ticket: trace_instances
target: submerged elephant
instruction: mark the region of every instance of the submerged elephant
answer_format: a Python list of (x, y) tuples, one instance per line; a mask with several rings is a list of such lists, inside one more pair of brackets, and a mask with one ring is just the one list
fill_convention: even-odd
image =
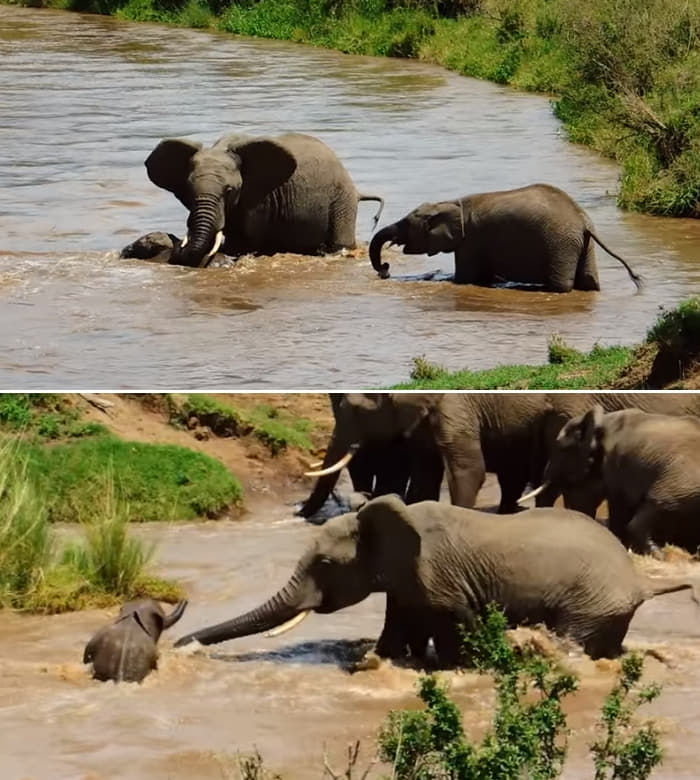
[(205, 266), (220, 247), (225, 254), (236, 256), (247, 253), (268, 254), (279, 252), (318, 254), (356, 246), (355, 232), (358, 201), (376, 200), (381, 204), (375, 218), (375, 226), (383, 205), (382, 197), (359, 194), (349, 174), (333, 151), (320, 140), (308, 135), (290, 133), (273, 138), (230, 135), (220, 138), (211, 148), (203, 148), (202, 144), (182, 139), (167, 139), (160, 142), (145, 161), (148, 177), (158, 186), (172, 192), (189, 211), (187, 235), (173, 253), (171, 263), (189, 266)]
[(385, 592), (395, 608), (387, 613), (386, 624), (374, 650), (381, 657), (402, 658), (409, 647), (414, 655), (424, 655), (428, 637), (432, 637), (440, 665), (452, 665), (459, 660), (458, 625), (469, 627), (490, 602), (500, 605), (511, 624), (544, 623), (552, 630), (579, 642), (592, 657), (618, 655), (634, 611), (647, 599), (662, 594), (695, 587), (686, 580), (646, 578), (636, 571), (624, 547), (606, 528), (582, 514), (564, 509), (537, 509), (495, 520), (493, 515), (432, 501), (405, 506), (395, 495), (373, 499), (358, 512), (333, 518), (320, 528), (315, 540), (299, 561), (288, 583), (264, 604), (226, 622), (196, 631), (177, 640), (176, 647), (195, 641), (207, 645), (265, 631), (278, 634), (300, 622), (309, 612), (330, 613), (359, 602), (374, 592)]
[(544, 475), (545, 482), (563, 491), (567, 505), (593, 516), (598, 504), (604, 499), (608, 501), (610, 530), (637, 553), (654, 552), (656, 544), (675, 543), (694, 553), (700, 544), (700, 419), (688, 416), (673, 417), (630, 409), (607, 413), (598, 405), (585, 414), (569, 421), (559, 433)]
[(93, 675), (96, 679), (133, 682), (141, 682), (152, 670), (157, 668), (157, 643), (163, 630), (170, 628), (180, 619), (187, 605), (187, 601), (180, 601), (170, 615), (165, 615), (159, 603), (151, 599), (146, 599), (127, 603), (122, 607), (116, 620), (111, 624), (100, 629), (90, 640), (84, 649), (83, 664), (92, 663)]
[(637, 287), (641, 287), (641, 279), (622, 258), (607, 248), (596, 234), (592, 222), (584, 210), (562, 190), (547, 184), (534, 184), (517, 189), (476, 194), (449, 201), (423, 204), (398, 221), (381, 229), (371, 240), (369, 254), (374, 268), (383, 279), (389, 276), (389, 263), (381, 263), (381, 248), (387, 242), (402, 245), (404, 254), (455, 253), (455, 283), (490, 286), (499, 280), (542, 285), (547, 291), (600, 290), (593, 240), (624, 265)]

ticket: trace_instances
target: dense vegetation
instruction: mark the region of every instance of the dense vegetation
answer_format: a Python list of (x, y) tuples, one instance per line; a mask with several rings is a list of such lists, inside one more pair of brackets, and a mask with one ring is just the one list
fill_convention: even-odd
[(555, 95), (553, 107), (572, 141), (586, 144), (623, 164), (619, 205), (655, 214), (700, 217), (700, 0), (528, 0), (262, 0), (13, 0), (97, 13), (112, 13), (123, 19), (164, 22), (195, 27), (213, 27), (234, 33), (298, 41), (352, 53), (417, 58), (439, 64), (463, 74)]
[(635, 347), (601, 347), (596, 345), (589, 353), (583, 353), (568, 346), (555, 336), (550, 340), (547, 363), (540, 365), (506, 365), (480, 371), (461, 370), (452, 372), (430, 362), (423, 356), (415, 358), (410, 382), (397, 385), (398, 389), (683, 389), (688, 376), (697, 382), (700, 369), (700, 297), (693, 297), (681, 303), (677, 308), (662, 312), (657, 321), (650, 329), (643, 343)]

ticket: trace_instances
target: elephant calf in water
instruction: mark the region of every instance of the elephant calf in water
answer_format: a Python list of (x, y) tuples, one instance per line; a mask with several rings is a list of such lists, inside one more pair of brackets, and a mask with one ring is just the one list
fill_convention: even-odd
[(404, 254), (455, 253), (455, 283), (491, 286), (498, 280), (542, 285), (551, 292), (568, 292), (572, 290), (600, 290), (592, 239), (624, 265), (637, 287), (641, 287), (641, 279), (623, 259), (606, 247), (596, 234), (592, 223), (585, 211), (562, 190), (546, 184), (534, 184), (517, 189), (476, 194), (449, 201), (423, 204), (398, 221), (381, 229), (371, 240), (369, 254), (374, 269), (384, 278), (389, 277), (389, 263), (381, 263), (381, 248), (387, 242), (403, 246)]
[(99, 630), (90, 640), (84, 649), (83, 664), (92, 663), (94, 677), (103, 681), (108, 680), (134, 682), (141, 682), (151, 670), (157, 668), (157, 643), (163, 630), (169, 628), (179, 620), (185, 609), (188, 601), (180, 601), (170, 615), (165, 615), (159, 603), (151, 599), (146, 599), (127, 603), (122, 607), (116, 620), (111, 624)]
[(387, 592), (387, 611), (384, 629), (374, 651), (381, 657), (404, 658), (408, 647), (413, 655), (424, 657), (428, 639), (432, 637), (441, 666), (457, 664), (460, 656), (458, 624), (472, 625), (475, 617), (492, 601), (503, 608), (511, 624), (540, 623), (579, 642), (592, 657), (618, 655), (634, 611), (646, 600), (660, 594), (694, 588), (688, 581), (651, 579), (637, 572), (623, 545), (605, 527), (581, 513), (555, 508), (536, 509), (497, 518), (490, 514), (429, 500), (407, 506), (397, 496), (385, 496), (372, 500), (357, 512), (330, 519), (320, 530), (314, 542), (300, 560), (288, 583), (266, 603), (232, 620), (194, 632), (176, 641), (176, 647), (195, 640), (208, 645), (264, 631), (280, 632), (300, 621), (310, 611), (329, 613), (357, 603), (373, 592)]

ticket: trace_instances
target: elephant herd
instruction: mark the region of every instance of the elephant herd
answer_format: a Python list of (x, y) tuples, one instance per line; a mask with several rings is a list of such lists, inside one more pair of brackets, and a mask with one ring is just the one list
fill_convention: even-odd
[[(645, 577), (636, 570), (626, 547), (646, 553), (669, 541), (695, 552), (700, 544), (700, 395), (642, 393), (573, 394), (463, 393), (424, 394), (332, 394), (335, 427), (314, 489), (299, 511), (310, 518), (332, 493), (339, 470), (347, 465), (355, 488), (367, 496), (360, 509), (326, 520), (284, 587), (263, 604), (228, 621), (196, 631), (176, 641), (176, 647), (195, 641), (207, 645), (261, 632), (280, 633), (298, 624), (309, 612), (330, 613), (356, 603), (374, 592), (386, 593), (385, 624), (367, 664), (381, 658), (426, 660), (430, 640), (440, 666), (459, 663), (459, 626), (469, 626), (490, 601), (501, 605), (511, 623), (540, 623), (579, 642), (592, 657), (618, 655), (634, 611), (649, 597), (689, 588), (698, 601), (693, 581)], [(501, 488), (500, 515), (472, 509), (487, 471), (496, 472)], [(517, 511), (526, 484), (536, 484), (537, 508)], [(608, 527), (594, 518), (601, 501), (609, 505)], [(442, 478), (446, 476), (451, 502), (439, 501)], [(562, 494), (566, 508), (552, 506)]]
[[(185, 239), (161, 232), (150, 232), (122, 249), (121, 256), (196, 267), (206, 267), (219, 250), (230, 256), (284, 252), (312, 255), (354, 248), (358, 202), (373, 199), (380, 204), (374, 219), (375, 228), (384, 204), (382, 196), (360, 194), (338, 156), (319, 139), (296, 132), (274, 137), (254, 137), (238, 134), (224, 136), (209, 148), (184, 139), (162, 139), (145, 161), (148, 176), (154, 184), (173, 193), (189, 212)], [(437, 203), (423, 203), (400, 220), (382, 228), (373, 237), (368, 250), (372, 265), (382, 279), (389, 276), (389, 264), (380, 260), (383, 244), (401, 245), (405, 254), (455, 253), (455, 282), (485, 286), (506, 282), (538, 286), (552, 292), (600, 289), (594, 250), (594, 241), (623, 264), (638, 288), (642, 279), (598, 237), (587, 213), (563, 191), (551, 185), (538, 183), (516, 189), (468, 195)]]

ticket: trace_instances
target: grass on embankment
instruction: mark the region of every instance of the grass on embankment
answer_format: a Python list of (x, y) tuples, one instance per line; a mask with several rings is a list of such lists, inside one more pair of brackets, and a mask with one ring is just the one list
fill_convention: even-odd
[(558, 337), (553, 337), (549, 345), (548, 363), (543, 365), (508, 365), (480, 371), (463, 370), (450, 373), (441, 367), (430, 363), (423, 357), (415, 358), (410, 382), (396, 385), (393, 389), (605, 389), (683, 389), (685, 377), (697, 371), (700, 366), (700, 297), (695, 297), (683, 302), (675, 309), (664, 312), (649, 331), (644, 342), (637, 347), (601, 347), (596, 345), (589, 353), (582, 353), (566, 345)]
[(0, 607), (44, 613), (55, 613), (90, 607), (105, 607), (133, 598), (148, 596), (172, 602), (182, 598), (182, 591), (176, 583), (148, 575), (147, 568), (155, 549), (128, 535), (128, 513), (123, 502), (116, 497), (113, 483), (107, 479), (102, 497), (93, 507), (90, 520), (83, 524), (81, 538), (61, 546), (49, 518), (47, 495), (32, 476), (27, 457), (16, 439), (6, 438), (0, 449)]
[[(242, 489), (239, 482), (220, 461), (205, 454), (181, 446), (124, 441), (108, 433), (104, 427), (81, 421), (79, 412), (69, 397), (32, 394), (1, 394), (0, 399), (0, 429), (22, 435), (16, 449), (26, 461), (28, 474), (39, 486), (45, 496), (47, 517), (51, 521), (76, 522), (90, 521), (99, 513), (106, 487), (105, 474), (109, 474), (129, 521), (158, 521), (189, 520), (199, 517), (216, 517), (228, 510), (239, 508), (242, 502)], [(81, 431), (80, 437), (59, 438), (56, 431)], [(47, 428), (46, 415), (56, 422)]]
[(163, 22), (192, 27), (213, 27), (233, 33), (304, 42), (350, 53), (415, 58), (445, 66), (459, 73), (558, 96), (552, 105), (572, 141), (588, 145), (622, 163), (622, 177), (619, 202), (622, 207), (663, 215), (700, 217), (700, 2), (693, 0), (523, 0), (257, 0), (229, 3), (224, 0), (15, 0), (75, 10), (112, 14), (122, 19)]
[(310, 438), (312, 423), (308, 419), (290, 414), (271, 405), (259, 404), (247, 409), (240, 409), (203, 394), (193, 394), (187, 396), (182, 403), (171, 397), (169, 408), (170, 419), (172, 423), (189, 427), (206, 426), (217, 436), (226, 437), (253, 436), (267, 446), (273, 456), (290, 447), (305, 451), (313, 450), (313, 444)]

